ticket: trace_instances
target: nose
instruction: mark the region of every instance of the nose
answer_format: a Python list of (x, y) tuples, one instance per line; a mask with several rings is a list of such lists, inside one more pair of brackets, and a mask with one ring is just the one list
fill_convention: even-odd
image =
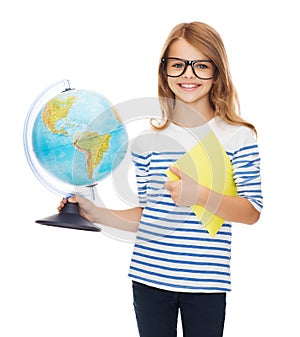
[(188, 64), (183, 74), (181, 75), (185, 78), (191, 78), (195, 77), (192, 67), (192, 65), (190, 64)]

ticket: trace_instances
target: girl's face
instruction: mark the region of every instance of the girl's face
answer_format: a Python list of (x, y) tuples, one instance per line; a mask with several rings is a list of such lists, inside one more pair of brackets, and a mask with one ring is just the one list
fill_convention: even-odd
[[(170, 89), (174, 94), (176, 99), (187, 104), (192, 105), (201, 109), (210, 109), (209, 98), (209, 93), (212, 87), (213, 83), (213, 79), (204, 80), (196, 77), (191, 66), (187, 66), (185, 72), (179, 77), (168, 77), (168, 84)], [(168, 56), (169, 58), (173, 57), (191, 61), (192, 60), (208, 60), (208, 57), (195, 48), (184, 39), (179, 39), (174, 42), (171, 46), (169, 50)], [(212, 63), (210, 66), (213, 67)]]

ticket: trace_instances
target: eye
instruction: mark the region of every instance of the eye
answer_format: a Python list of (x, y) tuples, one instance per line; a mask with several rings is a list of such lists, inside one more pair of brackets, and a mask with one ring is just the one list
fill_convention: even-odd
[(197, 63), (196, 62), (195, 67), (200, 70), (204, 70), (208, 69), (208, 68), (207, 64), (203, 63)]
[(171, 64), (171, 68), (172, 67), (176, 69), (180, 69), (185, 66), (184, 65), (182, 62), (175, 62)]

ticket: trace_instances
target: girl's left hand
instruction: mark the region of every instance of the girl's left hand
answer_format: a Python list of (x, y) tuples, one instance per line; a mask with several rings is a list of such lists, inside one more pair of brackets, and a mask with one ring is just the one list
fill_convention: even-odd
[(197, 204), (199, 199), (200, 185), (190, 177), (174, 166), (170, 166), (169, 168), (171, 172), (172, 172), (180, 178), (176, 181), (169, 181), (165, 183), (164, 187), (169, 191), (174, 202), (178, 206), (190, 206), (194, 204)]

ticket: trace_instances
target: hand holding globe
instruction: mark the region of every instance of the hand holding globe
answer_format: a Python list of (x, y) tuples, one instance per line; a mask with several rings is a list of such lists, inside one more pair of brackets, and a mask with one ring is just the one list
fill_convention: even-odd
[(58, 207), (58, 212), (62, 212), (64, 211), (64, 207), (69, 203), (78, 204), (79, 208), (78, 209), (79, 215), (92, 223), (96, 222), (94, 214), (97, 212), (97, 208), (95, 204), (91, 201), (89, 199), (83, 198), (79, 196), (71, 196), (68, 198), (63, 198), (60, 203)]

